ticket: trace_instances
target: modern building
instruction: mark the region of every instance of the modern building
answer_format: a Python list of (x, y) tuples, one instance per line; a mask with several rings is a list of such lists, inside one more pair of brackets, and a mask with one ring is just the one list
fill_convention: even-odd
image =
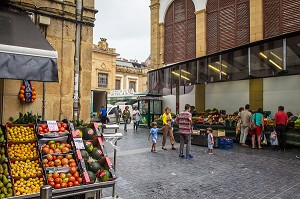
[[(40, 81), (52, 81), (45, 78), (36, 78), (43, 75), (47, 76), (52, 73), (56, 73), (56, 82), (48, 82), (44, 84), (35, 80), (31, 82), (35, 88), (37, 95), (36, 101), (30, 104), (21, 103), (18, 97), (22, 80), (0, 79), (0, 122), (6, 123), (9, 117), (17, 118), (20, 112), (24, 113), (31, 110), (33, 114), (45, 115), (45, 120), (78, 119), (88, 121), (90, 117), (89, 107), (90, 107), (92, 60), (93, 29), (95, 18), (94, 0), (68, 0), (60, 1), (38, 0), (5, 0), (0, 2), (0, 34), (10, 31), (10, 34), (0, 35), (1, 38), (8, 38), (0, 44), (2, 46), (7, 45), (6, 41), (17, 40), (21, 48), (14, 49), (27, 49), (27, 55), (23, 52), (10, 52), (10, 55), (22, 55), (27, 56), (28, 60), (22, 64), (23, 69), (11, 71), (11, 78), (15, 79), (19, 79), (18, 72), (27, 68), (31, 73), (28, 77), (31, 79), (36, 79)], [(34, 49), (22, 48), (28, 46), (21, 46), (26, 42), (33, 46), (39, 46), (47, 42), (48, 48), (52, 48), (57, 52), (54, 59), (50, 59), (42, 65), (42, 62), (36, 62), (43, 59), (43, 51)], [(29, 40), (34, 32), (39, 32), (39, 36)], [(44, 67), (53, 64), (53, 71)], [(35, 53), (40, 53), (42, 58), (37, 59)], [(1, 48), (1, 54), (2, 60), (2, 55), (7, 55)], [(5, 62), (0, 68), (5, 70)], [(20, 22), (20, 17), (25, 20)], [(11, 45), (7, 47), (15, 48)]]
[(96, 107), (93, 112), (96, 112), (100, 106), (104, 104), (103, 100), (107, 97), (109, 103), (113, 104), (117, 102), (124, 101), (128, 101), (136, 98), (138, 96), (134, 95), (139, 92), (143, 92), (147, 90), (147, 76), (148, 68), (143, 64), (137, 62), (137, 60), (128, 60), (121, 58), (117, 58), (119, 55), (114, 48), (109, 48), (106, 38), (101, 38), (97, 45), (94, 45), (93, 50), (92, 89), (94, 93), (99, 92), (103, 92), (101, 102), (91, 103)]
[(164, 106), (169, 106), (174, 110), (182, 110), (185, 102), (196, 106), (197, 111), (215, 108), (228, 111), (226, 113), (232, 113), (249, 102), (252, 109), (262, 108), (275, 113), (279, 105), (285, 106), (286, 110), (296, 114), (300, 112), (298, 99), (300, 98), (300, 23), (299, 19), (300, 13), (300, 1), (260, 0), (151, 0), (151, 66), (153, 70), (148, 73), (149, 90), (152, 94), (164, 94)]

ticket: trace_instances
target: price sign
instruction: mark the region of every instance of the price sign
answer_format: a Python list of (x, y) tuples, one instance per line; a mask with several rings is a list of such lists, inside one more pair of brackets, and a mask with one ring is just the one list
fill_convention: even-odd
[(75, 148), (78, 150), (85, 149), (84, 144), (82, 138), (73, 138), (75, 144)]
[(56, 121), (47, 121), (47, 124), (50, 132), (53, 131), (59, 131), (59, 129)]

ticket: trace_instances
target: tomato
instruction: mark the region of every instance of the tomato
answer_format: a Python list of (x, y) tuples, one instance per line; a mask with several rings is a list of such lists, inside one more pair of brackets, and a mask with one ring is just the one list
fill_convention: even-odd
[(43, 127), (41, 126), (39, 126), (38, 129), (38, 131), (43, 131)]
[(46, 128), (42, 131), (44, 131), (44, 133), (48, 133), (50, 131)]
[(56, 171), (55, 173), (54, 171), (53, 176), (54, 179), (59, 178), (59, 175)]
[(60, 153), (62, 151), (58, 148), (55, 148), (54, 151), (54, 153)]
[(48, 182), (54, 182), (54, 178), (52, 177), (48, 177), (47, 181), (48, 179)]
[(60, 173), (59, 175), (61, 179), (62, 179), (66, 178), (66, 174), (64, 173)]
[(57, 156), (55, 155), (53, 155), (53, 160), (56, 160), (57, 158)]
[(61, 161), (62, 165), (67, 165), (68, 163), (68, 159), (67, 158), (63, 158)]
[(62, 123), (61, 126), (65, 128), (65, 129), (68, 128), (68, 124), (66, 123)]
[(74, 159), (70, 159), (69, 162), (70, 163), (75, 162), (75, 160)]
[(60, 133), (61, 132), (64, 132), (66, 130), (64, 129), (66, 128), (63, 127), (59, 128)]
[(66, 188), (67, 187), (67, 183), (63, 182), (62, 182), (61, 186), (62, 188)]
[(61, 128), (61, 123), (58, 122), (57, 124), (58, 128)]
[(77, 170), (76, 167), (70, 167), (70, 172), (71, 174), (75, 174)]
[(48, 161), (52, 161), (53, 160), (53, 156), (51, 155), (47, 155), (46, 158)]
[(49, 154), (50, 153), (50, 149), (46, 147), (43, 147), (42, 150), (44, 154)]
[(74, 186), (73, 185), (73, 182), (68, 182), (67, 186), (70, 187)]
[(70, 167), (76, 167), (78, 165), (74, 162), (72, 162), (68, 165), (70, 165)]
[(63, 181), (64, 183), (68, 183), (69, 181), (68, 177), (64, 178)]
[(78, 181), (74, 181), (73, 185), (76, 186), (80, 185), (79, 184), (79, 182)]
[[(70, 149), (71, 149), (71, 145), (69, 144), (65, 144), (65, 147), (69, 148)], [(70, 159), (70, 158), (69, 157), (69, 159)]]
[(77, 179), (79, 177), (79, 173), (77, 172), (74, 174), (72, 175)]
[(62, 160), (64, 158), (62, 157), (64, 156), (61, 155), (57, 156), (57, 158), (58, 159)]
[(54, 188), (55, 187), (55, 183), (53, 182), (49, 182), (49, 185)]
[(73, 158), (71, 154), (69, 154), (65, 156), (67, 159), (72, 159)]
[(40, 127), (42, 127), (44, 129), (48, 128), (47, 127), (45, 124), (41, 124)]
[(68, 178), (72, 176), (72, 174), (68, 173), (67, 172), (67, 176)]
[(79, 177), (75, 180), (77, 180), (79, 184), (81, 184), (83, 180), (81, 177)]
[(62, 183), (62, 179), (60, 178), (55, 178), (54, 182), (56, 183), (54, 184), (58, 184)]
[(53, 167), (54, 165), (54, 161), (49, 161), (48, 163), (49, 167)]
[(55, 189), (60, 189), (61, 188), (61, 184), (55, 184)]
[(75, 182), (76, 181), (75, 177), (71, 176), (70, 178), (69, 176), (69, 182)]

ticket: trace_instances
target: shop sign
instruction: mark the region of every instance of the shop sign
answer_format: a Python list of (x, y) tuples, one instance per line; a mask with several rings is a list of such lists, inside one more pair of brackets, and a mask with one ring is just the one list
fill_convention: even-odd
[(56, 121), (47, 121), (47, 126), (48, 124), (49, 131), (59, 131), (59, 129)]
[(129, 95), (133, 95), (134, 93), (134, 89), (124, 89), (122, 90), (111, 90), (110, 92), (110, 96), (114, 96)]

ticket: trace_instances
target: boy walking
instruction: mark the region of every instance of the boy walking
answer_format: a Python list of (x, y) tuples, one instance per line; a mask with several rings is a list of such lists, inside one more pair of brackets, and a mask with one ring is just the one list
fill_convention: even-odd
[[(184, 158), (185, 157), (189, 159), (193, 158), (194, 157), (190, 154), (191, 142), (192, 124), (192, 116), (190, 112), (190, 106), (191, 105), (187, 104), (185, 106), (185, 111), (180, 113), (176, 119), (176, 123), (177, 122), (179, 126), (179, 130), (178, 131), (180, 135), (180, 151), (179, 156), (180, 158)], [(186, 144), (186, 156), (184, 156), (183, 152), (185, 142)]]
[(208, 140), (208, 154), (211, 155), (213, 154), (214, 138), (213, 140), (212, 129), (212, 128), (207, 128)]
[(152, 125), (151, 123), (152, 129), (151, 127), (148, 139), (149, 140), (151, 136), (152, 144), (151, 152), (155, 152), (156, 154), (157, 150), (156, 152), (156, 147), (157, 137), (159, 129), (157, 128), (157, 124), (156, 122), (152, 122)]

